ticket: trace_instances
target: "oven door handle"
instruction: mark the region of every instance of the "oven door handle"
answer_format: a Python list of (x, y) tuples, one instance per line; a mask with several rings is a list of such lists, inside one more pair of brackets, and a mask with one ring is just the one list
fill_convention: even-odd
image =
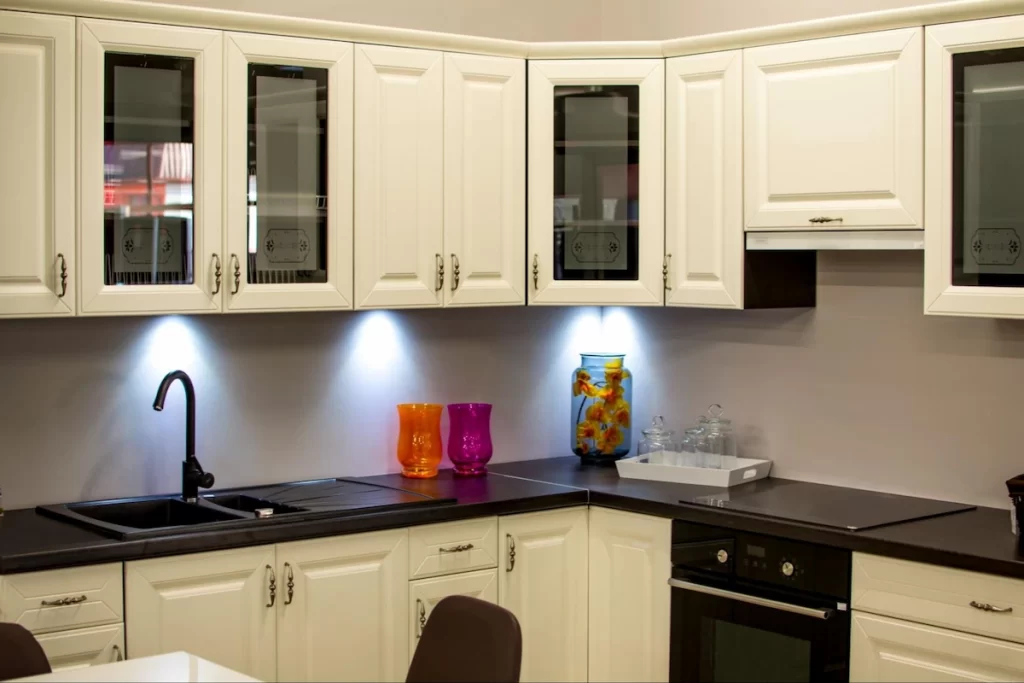
[(737, 592), (676, 579), (669, 579), (668, 584), (672, 587), (738, 601), (824, 620), (830, 619), (834, 614), (834, 610), (828, 609), (811, 608)]

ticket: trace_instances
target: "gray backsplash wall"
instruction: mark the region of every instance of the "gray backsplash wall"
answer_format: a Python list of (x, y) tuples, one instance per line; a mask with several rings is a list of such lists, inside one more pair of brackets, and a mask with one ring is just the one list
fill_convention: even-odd
[(845, 253), (819, 255), (819, 307), (801, 311), (709, 311), (687, 309), (537, 308), (0, 321), (0, 483), (7, 506), (175, 491), (179, 487), (184, 428), (183, 393), (173, 387), (163, 414), (150, 408), (162, 374), (179, 366), (194, 376), (198, 397), (198, 455), (222, 487), (330, 476), (349, 476), (396, 471), (397, 402), (493, 401), (495, 462), (569, 454), (568, 379), (581, 351), (621, 349), (635, 375), (634, 440), (655, 411), (679, 428), (715, 400), (736, 420), (743, 454), (775, 459), (775, 475), (1005, 507), (1005, 479), (1024, 471), (1020, 401), (1024, 378), (1024, 323), (923, 316), (920, 253)]

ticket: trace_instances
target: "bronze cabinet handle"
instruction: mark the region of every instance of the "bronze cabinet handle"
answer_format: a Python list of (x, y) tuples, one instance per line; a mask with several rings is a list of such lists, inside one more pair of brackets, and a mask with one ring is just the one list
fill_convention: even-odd
[(532, 266), (532, 273), (534, 288), (536, 290), (538, 289), (539, 271), (539, 258), (538, 254), (535, 254), (533, 259)]
[(511, 572), (514, 570), (516, 553), (516, 545), (513, 536), (510, 534), (506, 534), (508, 546), (508, 564), (506, 570), (507, 572)]
[(458, 553), (474, 549), (474, 545), (471, 543), (467, 544), (460, 544), (447, 549), (443, 547), (439, 548), (439, 553)]
[(437, 281), (435, 291), (440, 291), (443, 289), (444, 281), (444, 263), (442, 255), (438, 253), (435, 256), (437, 267), (436, 277)]
[(238, 294), (240, 286), (240, 262), (236, 254), (232, 253), (231, 258), (234, 264), (234, 270), (233, 274), (234, 280), (234, 286), (231, 292), (232, 296)]
[(118, 662), (124, 660), (124, 657), (118, 644), (114, 644), (112, 647), (112, 653), (114, 657), (113, 661)]
[(267, 609), (273, 607), (276, 601), (276, 595), (277, 591), (276, 582), (276, 573), (271, 565), (267, 564), (266, 569), (269, 573), (269, 601), (266, 605)]
[(214, 288), (211, 295), (216, 295), (220, 292), (222, 275), (221, 260), (218, 254), (213, 253), (212, 258), (214, 265), (214, 277), (215, 281)]
[(984, 603), (972, 600), (969, 604), (972, 607), (983, 611), (997, 613), (1012, 613), (1013, 609), (1012, 607), (998, 607), (988, 603)]
[(452, 253), (451, 255), (452, 265), (452, 271), (453, 278), (451, 288), (453, 292), (457, 290), (460, 280), (460, 265), (456, 254)]
[(66, 258), (62, 253), (58, 253), (57, 257), (60, 261), (60, 292), (57, 296), (62, 299), (66, 294), (67, 289), (68, 271)]
[(48, 607), (61, 606), (66, 606), (78, 604), (85, 602), (88, 599), (86, 595), (82, 595), (75, 597), (66, 597), (54, 600), (42, 600), (40, 605)]
[(672, 254), (667, 252), (663, 261), (663, 286), (666, 291), (670, 291), (672, 288), (669, 283), (669, 269), (670, 261)]
[(811, 217), (808, 221), (814, 224), (820, 224), (836, 222), (843, 223), (843, 217), (833, 217), (819, 216), (819, 217)]
[(426, 613), (424, 604), (420, 598), (416, 599), (418, 618), (418, 626), (416, 636), (417, 640), (421, 637), (426, 623)]
[(287, 595), (284, 604), (289, 606), (293, 601), (295, 583), (294, 582), (294, 575), (290, 563), (286, 562), (284, 565), (287, 573), (287, 581), (286, 585), (287, 589)]

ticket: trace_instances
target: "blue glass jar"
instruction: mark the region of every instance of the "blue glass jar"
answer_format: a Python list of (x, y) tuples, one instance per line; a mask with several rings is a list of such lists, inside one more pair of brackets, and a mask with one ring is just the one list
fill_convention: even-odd
[(581, 354), (581, 366), (572, 373), (571, 428), (571, 443), (573, 452), (585, 462), (610, 462), (626, 456), (631, 449), (632, 375), (624, 366), (624, 354)]

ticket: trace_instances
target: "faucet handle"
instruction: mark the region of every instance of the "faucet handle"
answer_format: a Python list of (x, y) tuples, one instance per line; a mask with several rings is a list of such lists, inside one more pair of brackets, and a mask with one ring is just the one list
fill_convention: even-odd
[(198, 481), (198, 486), (202, 488), (209, 489), (214, 485), (215, 479), (213, 473), (207, 472), (203, 472), (200, 477)]

